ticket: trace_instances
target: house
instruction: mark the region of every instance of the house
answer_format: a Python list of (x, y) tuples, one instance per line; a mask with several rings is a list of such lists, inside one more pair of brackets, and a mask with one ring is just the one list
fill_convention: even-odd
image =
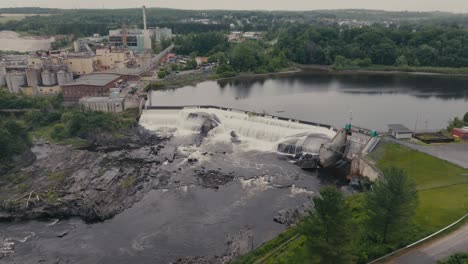
[(453, 136), (461, 139), (468, 140), (468, 127), (464, 127), (460, 128), (453, 128), (452, 130), (452, 134)]
[(389, 130), (388, 134), (392, 136), (397, 139), (411, 139), (413, 136), (414, 132), (408, 128), (401, 124), (388, 124)]

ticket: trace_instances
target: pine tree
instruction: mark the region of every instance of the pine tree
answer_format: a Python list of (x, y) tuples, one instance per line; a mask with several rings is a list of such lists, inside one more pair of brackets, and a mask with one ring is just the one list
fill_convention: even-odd
[(310, 263), (327, 263), (334, 264), (349, 263), (352, 261), (349, 222), (350, 218), (348, 210), (345, 204), (344, 196), (340, 191), (333, 187), (326, 187), (320, 191), (320, 197), (313, 198), (316, 210), (303, 224), (301, 228), (302, 233), (308, 238), (306, 244)]
[(376, 181), (371, 190), (366, 197), (366, 207), (368, 215), (368, 223), (369, 231), (378, 236), (381, 242), (386, 243), (390, 242), (393, 236), (403, 230), (409, 225), (416, 209), (418, 200), (416, 185), (406, 174), (403, 170), (395, 168), (391, 168), (383, 171), (383, 176)]

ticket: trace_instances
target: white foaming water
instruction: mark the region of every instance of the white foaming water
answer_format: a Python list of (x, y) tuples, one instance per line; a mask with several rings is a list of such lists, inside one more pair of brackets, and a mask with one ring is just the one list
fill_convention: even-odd
[(311, 195), (315, 193), (312, 191), (310, 191), (306, 189), (297, 187), (294, 185), (292, 185), (290, 189), (291, 194), (289, 195), (291, 196), (295, 196), (300, 194), (304, 194)]
[(313, 152), (317, 153), (324, 140), (330, 140), (335, 136), (336, 132), (328, 128), (304, 124), (294, 121), (280, 120), (274, 117), (250, 115), (243, 112), (232, 110), (223, 110), (211, 108), (207, 109), (193, 108), (186, 108), (179, 110), (144, 110), (139, 123), (144, 127), (150, 130), (160, 131), (166, 129), (176, 129), (176, 135), (184, 135), (188, 133), (195, 133), (199, 132), (203, 123), (207, 120), (206, 116), (193, 115), (197, 113), (205, 113), (216, 118), (215, 122), (219, 122), (218, 127), (209, 132), (209, 140), (216, 142), (231, 142), (231, 132), (235, 132), (243, 147), (253, 149), (272, 151), (276, 151), (279, 143), (295, 137), (299, 137), (296, 144), (306, 144), (308, 152)]

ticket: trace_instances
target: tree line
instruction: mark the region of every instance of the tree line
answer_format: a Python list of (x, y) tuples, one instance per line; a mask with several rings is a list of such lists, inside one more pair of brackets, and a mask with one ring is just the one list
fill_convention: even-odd
[(277, 47), (284, 51), (289, 59), (295, 62), (303, 64), (313, 64), (330, 65), (334, 64), (338, 67), (343, 67), (353, 65), (364, 67), (372, 65), (413, 66), (454, 67), (468, 67), (468, 32), (464, 29), (434, 26), (404, 27), (387, 27), (375, 26), (359, 28), (350, 28), (335, 26), (319, 26), (293, 25), (286, 28), (277, 29), (278, 41)]

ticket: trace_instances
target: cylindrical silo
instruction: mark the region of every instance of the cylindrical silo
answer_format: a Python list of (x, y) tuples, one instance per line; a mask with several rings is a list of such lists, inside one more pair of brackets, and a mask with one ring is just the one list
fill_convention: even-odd
[(43, 84), (45, 86), (52, 86), (57, 84), (57, 75), (53, 72), (48, 71), (50, 70), (44, 70), (41, 75)]
[(57, 77), (58, 85), (62, 85), (71, 82), (73, 79), (73, 74), (68, 72), (63, 71), (65, 70), (61, 70), (57, 72)]
[(19, 93), (21, 87), (26, 85), (26, 73), (22, 72), (14, 72), (6, 75), (6, 80), (7, 86), (10, 92), (13, 93)]
[(32, 69), (27, 69), (26, 74), (27, 82), (28, 86), (29, 86), (37, 88), (37, 87), (41, 82), (41, 75), (39, 71), (40, 70)]
[(0, 65), (0, 87), (2, 87), (6, 86), (6, 67), (4, 65)]

